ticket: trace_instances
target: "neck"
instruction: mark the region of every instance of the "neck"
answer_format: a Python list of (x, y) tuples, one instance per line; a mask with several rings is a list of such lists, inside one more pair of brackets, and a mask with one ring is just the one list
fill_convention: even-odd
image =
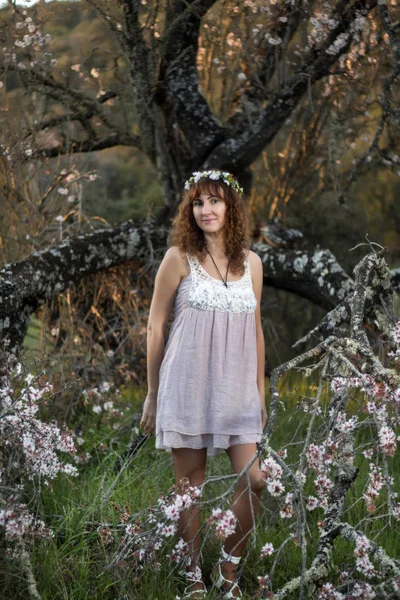
[(226, 258), (224, 239), (223, 234), (222, 236), (219, 232), (215, 235), (211, 234), (205, 234), (206, 246), (211, 255), (216, 259), (221, 258)]

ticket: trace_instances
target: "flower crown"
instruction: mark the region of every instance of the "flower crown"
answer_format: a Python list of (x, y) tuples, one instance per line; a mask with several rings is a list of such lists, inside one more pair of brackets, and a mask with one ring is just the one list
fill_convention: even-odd
[(213, 170), (208, 171), (198, 172), (194, 172), (190, 178), (186, 181), (184, 186), (185, 190), (189, 190), (191, 186), (198, 182), (201, 179), (207, 178), (213, 180), (220, 180), (231, 187), (236, 191), (241, 194), (243, 194), (243, 189), (231, 173)]

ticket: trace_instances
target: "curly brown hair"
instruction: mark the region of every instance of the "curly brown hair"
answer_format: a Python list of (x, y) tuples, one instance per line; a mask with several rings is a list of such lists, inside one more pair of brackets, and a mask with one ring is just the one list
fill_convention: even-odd
[(243, 273), (243, 265), (244, 255), (249, 250), (250, 242), (248, 220), (245, 204), (242, 196), (230, 186), (221, 181), (208, 179), (201, 179), (187, 190), (184, 194), (171, 228), (168, 238), (169, 245), (176, 245), (183, 251), (195, 256), (201, 261), (206, 257), (207, 251), (206, 242), (203, 232), (196, 223), (193, 213), (192, 205), (202, 192), (220, 198), (226, 205), (224, 232), (225, 253), (229, 260), (232, 273)]

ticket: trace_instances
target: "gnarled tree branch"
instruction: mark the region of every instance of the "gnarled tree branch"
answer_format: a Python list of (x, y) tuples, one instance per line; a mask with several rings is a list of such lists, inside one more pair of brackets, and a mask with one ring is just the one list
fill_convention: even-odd
[[(113, 228), (102, 229), (94, 233), (71, 238), (52, 248), (39, 252), (34, 252), (22, 261), (6, 265), (0, 273), (0, 337), (9, 337), (13, 346), (19, 346), (22, 342), (32, 313), (40, 306), (90, 274), (102, 271), (134, 259), (145, 265), (149, 260), (150, 248), (163, 251), (166, 245), (167, 230), (150, 221), (133, 222), (129, 221)], [(354, 283), (338, 263), (331, 252), (321, 249), (311, 252), (277, 249), (262, 243), (254, 243), (253, 248), (261, 257), (264, 267), (264, 284), (293, 292), (328, 310), (342, 302), (354, 290)], [(374, 320), (376, 316), (371, 305), (370, 320)]]

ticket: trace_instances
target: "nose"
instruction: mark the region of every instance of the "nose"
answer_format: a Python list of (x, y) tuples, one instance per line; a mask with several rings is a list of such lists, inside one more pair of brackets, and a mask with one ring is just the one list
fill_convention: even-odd
[(206, 200), (203, 204), (202, 211), (203, 216), (211, 213), (211, 204), (207, 201)]

